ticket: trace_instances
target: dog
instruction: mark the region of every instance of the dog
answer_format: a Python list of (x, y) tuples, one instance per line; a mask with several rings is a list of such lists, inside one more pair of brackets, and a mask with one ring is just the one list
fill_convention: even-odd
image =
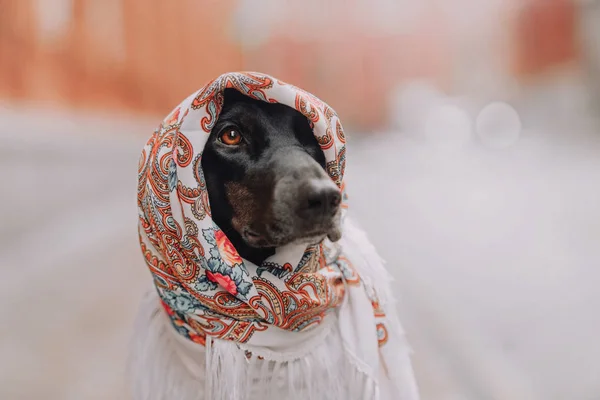
[[(254, 99), (234, 89), (224, 89), (222, 108), (205, 144), (201, 156), (202, 178), (206, 185), (212, 220), (227, 237), (241, 258), (258, 266), (282, 248), (293, 244), (304, 248), (320, 243), (326, 238), (333, 243), (338, 242), (350, 259), (361, 261), (372, 259), (376, 263), (362, 262), (368, 267), (380, 262), (374, 249), (364, 234), (342, 216), (342, 192), (327, 172), (326, 157), (306, 116), (290, 106)], [(135, 400), (207, 400), (202, 395), (207, 368), (213, 368), (208, 360), (208, 350), (175, 333), (169, 319), (158, 304), (155, 293), (148, 293), (138, 317), (131, 368)], [(302, 373), (309, 373), (314, 381), (321, 381), (317, 397), (311, 396), (310, 400), (347, 399), (350, 392), (357, 399), (388, 399), (417, 400), (418, 396), (407, 351), (402, 350), (398, 357), (403, 363), (399, 373), (384, 379), (391, 382), (401, 380), (402, 392), (382, 386), (369, 395), (354, 393), (348, 387), (356, 380), (340, 366), (345, 363), (342, 337), (324, 333), (335, 323), (330, 319), (304, 337), (293, 331), (294, 338), (306, 338), (324, 352), (331, 351), (320, 362), (304, 362)], [(280, 394), (271, 391), (268, 397), (250, 394), (248, 398), (265, 400), (279, 398)], [(367, 307), (361, 309), (372, 315), (371, 300), (365, 300)], [(346, 317), (358, 324), (363, 320), (348, 316), (353, 312), (346, 312)], [(333, 378), (329, 381), (318, 378), (326, 375)], [(275, 382), (275, 371), (268, 368)], [(373, 328), (374, 342), (378, 341)], [(379, 374), (388, 369), (384, 365)], [(289, 373), (288, 378), (293, 375), (291, 367)]]
[(273, 104), (253, 99), (233, 89), (225, 89), (223, 109), (205, 147), (202, 158), (202, 166), (209, 195), (213, 220), (226, 234), (242, 257), (258, 265), (275, 252), (275, 248), (292, 243), (311, 244), (317, 243), (327, 236), (334, 242), (341, 238), (340, 214), (341, 196), (339, 189), (325, 171), (325, 157), (305, 116), (290, 107), (280, 104)]

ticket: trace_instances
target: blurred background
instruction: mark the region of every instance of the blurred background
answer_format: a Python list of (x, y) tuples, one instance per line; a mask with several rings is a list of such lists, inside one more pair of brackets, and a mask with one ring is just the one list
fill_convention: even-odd
[(219, 74), (234, 70), (254, 70), (272, 74), (318, 95), (337, 110), (349, 136), (348, 185), (353, 215), (371, 236), (397, 280), (402, 319), (414, 350), (414, 364), (424, 400), (600, 400), (600, 0), (203, 0), (0, 0), (0, 240), (0, 399), (89, 400), (128, 399), (124, 367), (132, 321), (140, 296), (152, 283), (137, 246), (136, 169), (140, 149), (161, 119), (182, 99)]

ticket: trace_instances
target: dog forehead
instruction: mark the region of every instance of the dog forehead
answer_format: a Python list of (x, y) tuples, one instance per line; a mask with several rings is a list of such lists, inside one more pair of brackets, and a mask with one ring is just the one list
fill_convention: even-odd
[[(314, 136), (325, 156), (328, 173), (338, 186), (342, 187), (344, 172), (346, 163), (345, 136), (339, 117), (331, 107), (310, 93), (266, 74), (245, 71), (247, 72), (228, 72), (207, 83), (204, 87), (188, 96), (165, 120), (163, 124), (163, 131), (177, 125), (181, 139), (176, 140), (178, 144), (184, 143), (188, 144), (192, 154), (196, 154), (203, 149), (206, 142), (218, 120), (219, 114), (223, 111), (224, 93), (226, 89), (237, 90), (243, 96), (269, 103), (278, 103), (289, 107), (298, 111), (308, 120)], [(187, 147), (180, 150), (187, 151)]]
[(260, 122), (260, 118), (263, 113), (257, 104), (251, 104), (251, 103), (232, 101), (234, 102), (227, 102), (218, 116), (217, 123), (214, 128), (219, 128), (219, 125), (229, 122), (237, 125), (241, 128), (252, 128)]
[[(257, 100), (249, 99), (253, 102), (239, 102), (233, 101), (223, 108), (222, 112), (219, 116), (214, 130), (218, 130), (223, 124), (232, 123), (239, 127), (244, 133), (249, 134), (255, 137), (260, 137), (267, 139), (275, 144), (281, 142), (286, 143), (293, 139), (299, 140), (303, 136), (308, 136), (313, 137), (313, 132), (304, 116), (292, 108), (286, 105), (261, 102)], [(306, 129), (301, 129), (303, 121), (306, 125)]]

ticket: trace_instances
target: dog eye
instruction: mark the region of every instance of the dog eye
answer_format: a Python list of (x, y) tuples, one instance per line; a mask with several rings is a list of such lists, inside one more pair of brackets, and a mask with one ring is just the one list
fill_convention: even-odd
[(225, 144), (228, 145), (237, 145), (241, 143), (242, 138), (241, 134), (237, 131), (233, 129), (228, 129), (222, 133), (220, 137), (220, 141)]

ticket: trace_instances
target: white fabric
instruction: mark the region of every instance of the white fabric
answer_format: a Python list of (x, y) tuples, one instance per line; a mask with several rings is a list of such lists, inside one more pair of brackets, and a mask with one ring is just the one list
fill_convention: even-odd
[[(371, 303), (364, 289), (348, 290), (343, 304), (317, 327), (306, 332), (295, 333), (278, 329), (271, 329), (243, 344), (218, 339), (208, 340), (206, 348), (182, 337), (173, 328), (154, 293), (148, 294), (141, 308), (136, 329), (131, 364), (134, 386), (134, 400), (199, 400), (212, 399), (269, 400), (273, 399), (308, 400), (418, 400), (419, 396), (409, 357), (410, 350), (405, 340), (391, 297), (390, 278), (376, 252), (363, 233), (349, 221), (345, 221), (341, 243), (343, 251), (360, 273), (362, 279), (371, 284), (380, 294), (380, 302), (387, 315), (387, 322), (391, 329), (385, 355), (378, 349)], [(248, 350), (253, 356), (247, 357)]]
[[(278, 398), (311, 400), (330, 399), (334, 400), (351, 399), (378, 400), (387, 398), (412, 400), (417, 398), (406, 344), (393, 307), (391, 280), (377, 254), (364, 235), (350, 223), (344, 223), (342, 245), (325, 241), (308, 247), (298, 244), (281, 247), (259, 267), (242, 259), (226, 235), (211, 219), (208, 190), (201, 166), (202, 152), (222, 109), (225, 88), (233, 88), (252, 99), (289, 106), (306, 117), (325, 157), (325, 170), (342, 194), (342, 216), (346, 205), (344, 174), (346, 162), (345, 135), (339, 118), (333, 109), (313, 95), (268, 75), (251, 72), (231, 72), (220, 76), (197, 91), (173, 110), (144, 146), (138, 168), (138, 201), (140, 246), (165, 312), (173, 325), (170, 331), (152, 301), (141, 311), (134, 361), (136, 400), (179, 399), (242, 400)], [(181, 337), (191, 342), (183, 345)], [(173, 337), (175, 331), (181, 338)]]

